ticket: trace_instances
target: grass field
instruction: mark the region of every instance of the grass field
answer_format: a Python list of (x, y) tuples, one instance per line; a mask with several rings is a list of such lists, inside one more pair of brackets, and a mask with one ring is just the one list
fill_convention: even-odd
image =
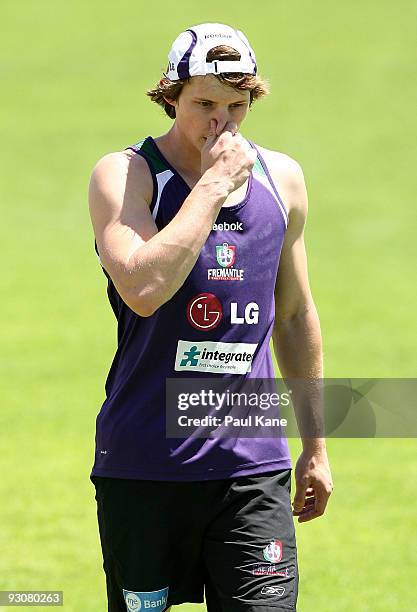
[[(205, 20), (236, 24), (247, 34), (257, 53), (261, 73), (270, 80), (273, 95), (252, 109), (243, 132), (261, 145), (291, 154), (304, 168), (310, 201), (307, 241), (311, 282), (321, 318), (327, 376), (414, 377), (417, 369), (415, 299), (417, 156), (415, 49), (417, 6), (413, 1), (364, 0), (350, 3), (264, 0), (257, 8), (252, 2), (227, 3), (213, 0), (206, 9), (191, 1), (156, 6), (128, 0), (120, 4), (74, 1), (1, 2), (0, 17), (6, 28), (2, 35), (1, 174), (2, 222), (0, 228), (3, 262), (0, 456), (0, 589), (64, 589), (65, 611), (92, 612), (105, 611), (105, 588), (96, 522), (93, 488), (88, 478), (93, 460), (95, 417), (103, 399), (105, 378), (116, 343), (115, 319), (106, 301), (105, 282), (94, 253), (86, 196), (89, 173), (99, 157), (150, 134), (156, 135), (169, 128), (169, 121), (142, 93), (159, 78), (171, 40), (185, 27)], [(416, 440), (329, 440), (335, 490), (326, 517), (297, 528), (301, 577), (298, 612), (392, 612), (417, 610), (415, 583), (417, 517), (415, 500)], [(177, 609), (201, 611), (201, 606), (185, 605)], [(296, 459), (298, 442), (290, 442)]]

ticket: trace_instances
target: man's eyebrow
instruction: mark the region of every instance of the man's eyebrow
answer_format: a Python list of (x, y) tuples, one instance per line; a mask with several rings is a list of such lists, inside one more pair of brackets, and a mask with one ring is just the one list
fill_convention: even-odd
[[(204, 98), (195, 97), (194, 100), (205, 102), (213, 103), (213, 104), (217, 103), (215, 101)], [(248, 101), (245, 99), (239, 99), (241, 100), (236, 100), (233, 102), (230, 103), (232, 104), (241, 103), (245, 103)]]

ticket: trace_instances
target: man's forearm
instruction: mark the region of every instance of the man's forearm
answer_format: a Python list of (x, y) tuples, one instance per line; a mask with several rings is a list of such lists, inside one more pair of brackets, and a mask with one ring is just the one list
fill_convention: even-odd
[(321, 450), (324, 446), (322, 390), (323, 362), (321, 333), (319, 320), (315, 306), (312, 304), (302, 312), (290, 318), (280, 321), (276, 321), (273, 332), (274, 351), (281, 374), (293, 391), (293, 404), (304, 448)]
[(134, 252), (129, 259), (127, 274), (131, 284), (129, 292), (132, 296), (133, 310), (135, 301), (149, 304), (150, 313), (155, 310), (170, 299), (182, 285), (192, 269), (209, 234), (221, 208), (229, 192), (227, 181), (216, 178), (209, 170), (200, 180), (185, 201), (172, 221), (148, 241)]

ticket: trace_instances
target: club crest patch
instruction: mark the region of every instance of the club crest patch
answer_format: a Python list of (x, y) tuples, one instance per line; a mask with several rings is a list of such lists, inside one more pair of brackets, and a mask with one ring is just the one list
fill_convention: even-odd
[(216, 245), (216, 259), (220, 266), (227, 268), (233, 265), (235, 261), (236, 257), (236, 246), (227, 244), (226, 242), (221, 245)]
[(277, 539), (270, 542), (270, 544), (263, 549), (263, 555), (265, 560), (270, 562), (275, 563), (279, 562), (282, 558), (282, 544), (280, 540)]

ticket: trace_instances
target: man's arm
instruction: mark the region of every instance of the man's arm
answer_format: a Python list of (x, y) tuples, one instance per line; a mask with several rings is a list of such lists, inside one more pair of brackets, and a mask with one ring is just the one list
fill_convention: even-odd
[[(296, 489), (293, 505), (295, 515), (299, 516), (299, 522), (305, 522), (323, 514), (333, 487), (324, 438), (321, 437), (321, 407), (320, 380), (323, 376), (323, 363), (321, 333), (318, 315), (311, 293), (308, 279), (306, 251), (304, 241), (304, 228), (308, 209), (307, 194), (303, 174), (300, 166), (292, 158), (285, 157), (285, 172), (280, 171), (280, 181), (289, 211), (289, 221), (282, 250), (275, 292), (276, 309), (274, 329), (272, 334), (274, 349), (280, 371), (284, 379), (293, 380), (298, 379), (307, 382), (299, 387), (299, 393), (293, 396), (294, 407), (301, 434), (308, 421), (309, 436), (302, 437), (303, 450), (297, 462), (295, 471)], [(312, 432), (317, 431), (317, 437), (311, 437)]]
[(140, 316), (150, 316), (176, 293), (190, 273), (209, 234), (220, 209), (229, 193), (245, 182), (255, 161), (255, 153), (247, 150), (241, 135), (232, 135), (236, 132), (237, 124), (228, 123), (221, 135), (216, 136), (216, 125), (212, 126), (202, 153), (202, 176), (171, 221), (159, 233), (149, 209), (149, 203), (152, 191), (152, 181), (145, 161), (137, 156), (131, 159), (124, 153), (114, 153), (103, 158), (96, 166), (91, 177), (89, 195), (90, 213), (102, 265), (110, 276), (117, 290), (127, 305)]

